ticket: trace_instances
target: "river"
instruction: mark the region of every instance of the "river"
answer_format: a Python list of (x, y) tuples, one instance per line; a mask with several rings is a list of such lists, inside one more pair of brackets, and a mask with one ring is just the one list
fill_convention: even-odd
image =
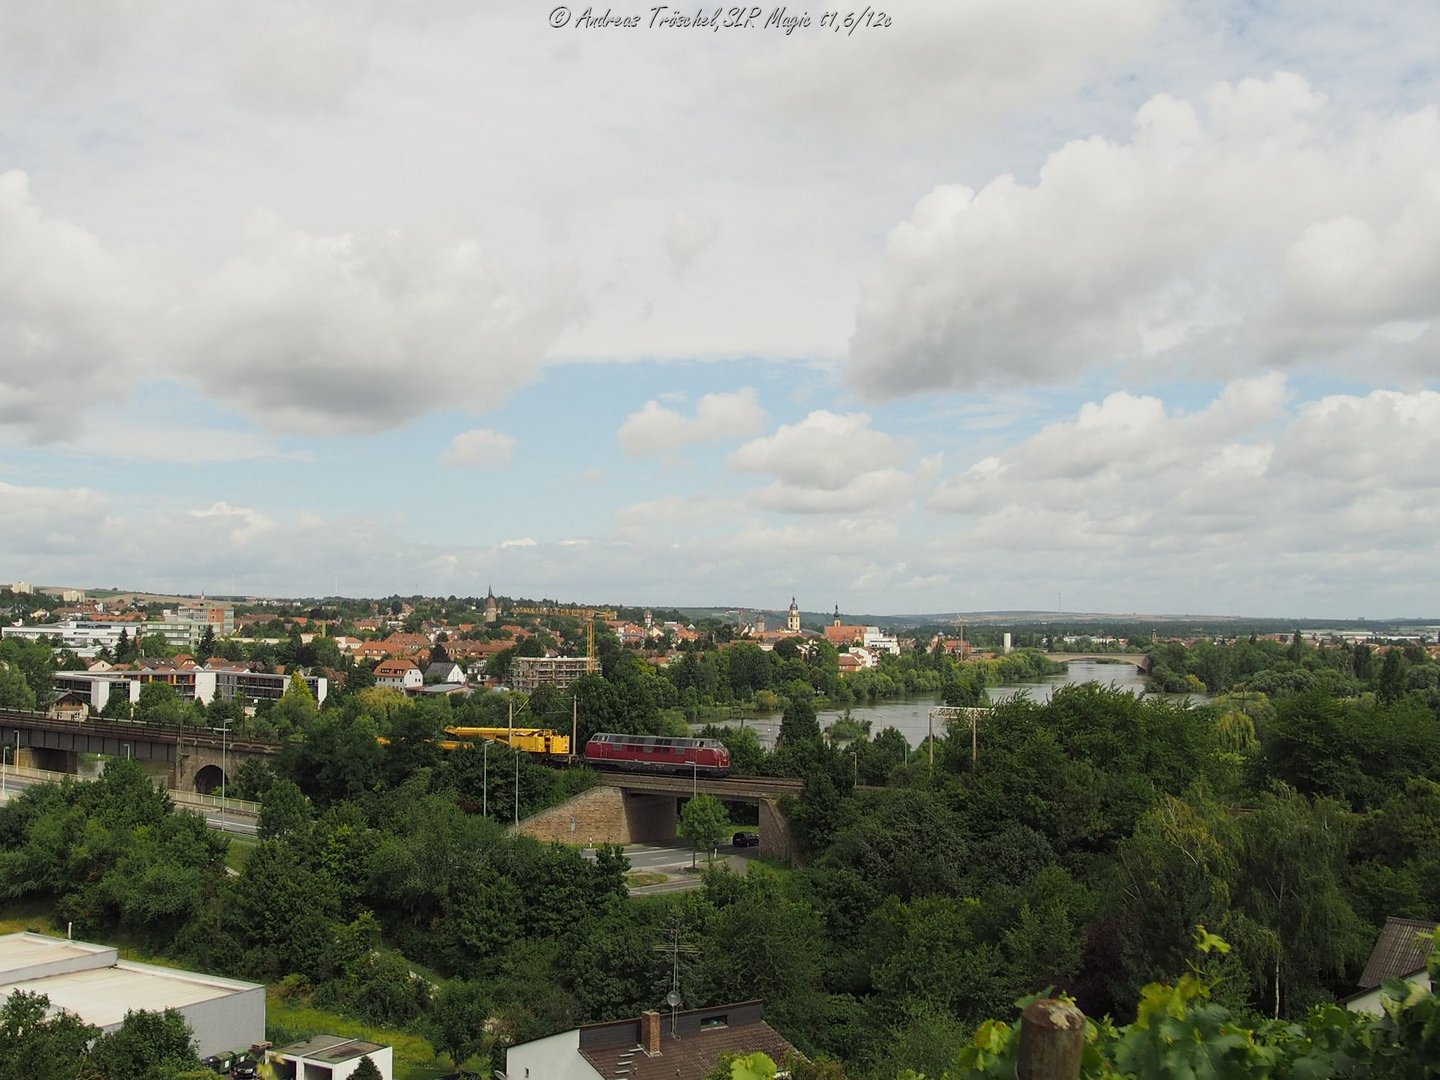
[[(1134, 666), (1127, 663), (1072, 662), (1068, 664), (1066, 674), (1049, 677), (1037, 682), (988, 687), (987, 692), (992, 703), (1024, 693), (1037, 702), (1048, 701), (1058, 688), (1092, 681), (1126, 690), (1137, 695), (1145, 693), (1145, 678)], [(888, 727), (894, 727), (904, 734), (912, 746), (917, 746), (927, 737), (929, 726), (929, 711), (941, 703), (938, 695), (926, 695), (897, 700), (885, 700), (873, 704), (853, 705), (848, 709), (853, 719), (871, 721), (871, 737)], [(780, 714), (770, 714), (758, 718), (743, 720), (743, 726), (752, 728), (767, 747), (772, 747), (779, 731)], [(844, 708), (820, 711), (818, 718), (823, 730), (845, 713)], [(1198, 703), (1208, 699), (1206, 694), (1188, 695), (1190, 701)], [(1187, 695), (1165, 695), (1181, 701)]]

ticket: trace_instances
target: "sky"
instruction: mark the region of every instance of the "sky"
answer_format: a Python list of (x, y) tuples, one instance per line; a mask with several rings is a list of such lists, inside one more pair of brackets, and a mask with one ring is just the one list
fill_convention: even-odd
[(0, 582), (280, 596), (506, 595), (600, 604), (716, 606), (883, 614), (991, 610), (1384, 618), (1440, 614), (1440, 11), (1428, 0), (1359, 5), (1328, 0), (900, 0), (891, 8), (758, 5), (755, 9), (509, 0), (0, 1), (0, 566)]

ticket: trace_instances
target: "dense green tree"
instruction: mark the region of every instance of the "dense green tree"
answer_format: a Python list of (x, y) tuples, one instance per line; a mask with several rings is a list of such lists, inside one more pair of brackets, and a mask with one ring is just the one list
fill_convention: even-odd
[(487, 1040), (485, 1024), (490, 1012), (490, 1004), (482, 988), (476, 984), (460, 980), (448, 984), (436, 994), (426, 1020), (427, 1034), (433, 1044), (443, 1049), (450, 1057), (456, 1069), (462, 1069), (466, 1061), (483, 1050)]
[(1259, 983), (1267, 988), (1257, 1005), (1274, 1015), (1298, 1016), (1346, 985), (1344, 974), (1363, 958), (1371, 943), (1371, 933), (1355, 914), (1344, 893), (1343, 883), (1349, 847), (1355, 831), (1354, 818), (1343, 804), (1327, 798), (1312, 799), (1284, 787), (1261, 795), (1256, 810), (1240, 819), (1243, 868), (1235, 906), (1255, 930), (1249, 934), (1248, 960)]
[(33, 709), (36, 704), (36, 697), (19, 666), (0, 659), (0, 708), (15, 709)]
[(692, 866), (695, 852), (704, 850), (711, 855), (725, 838), (728, 832), (729, 818), (723, 803), (712, 795), (702, 794), (687, 800), (681, 811), (681, 830), (692, 848)]
[(128, 1011), (122, 1024), (115, 1032), (101, 1036), (88, 1055), (105, 1080), (132, 1078), (136, 1080), (171, 1080), (181, 1071), (197, 1069), (200, 1065), (188, 1023), (177, 1011), (169, 1008), (163, 1012), (147, 1011)]
[(262, 839), (277, 839), (287, 837), (302, 837), (308, 829), (313, 819), (314, 813), (312, 804), (297, 785), (288, 779), (276, 779), (260, 796), (260, 809), (258, 821), (258, 836)]
[(782, 717), (778, 740), (782, 746), (792, 747), (805, 742), (817, 742), (822, 738), (813, 699), (813, 693), (808, 691), (808, 686), (805, 691), (794, 696), (787, 701)]
[(45, 995), (20, 990), (12, 993), (0, 1005), (0, 1080), (76, 1080), (88, 1046), (99, 1034), (99, 1029), (82, 1021), (71, 1013), (59, 1011), (50, 1016), (50, 1003)]

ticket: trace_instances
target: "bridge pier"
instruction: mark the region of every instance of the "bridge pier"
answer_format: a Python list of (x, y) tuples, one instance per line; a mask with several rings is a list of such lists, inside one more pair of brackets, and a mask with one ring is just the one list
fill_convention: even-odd
[(760, 855), (791, 866), (799, 864), (799, 851), (788, 818), (780, 808), (778, 799), (761, 799), (759, 805), (759, 817)]
[(614, 787), (596, 786), (555, 807), (550, 808), (520, 822), (518, 832), (542, 841), (575, 844), (590, 847), (601, 844), (672, 844), (676, 838), (678, 821), (677, 800), (673, 795), (630, 792)]

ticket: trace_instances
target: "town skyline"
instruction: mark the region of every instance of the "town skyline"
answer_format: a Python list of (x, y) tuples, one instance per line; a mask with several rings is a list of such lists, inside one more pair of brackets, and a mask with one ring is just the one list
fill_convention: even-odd
[(780, 29), (570, 22), (553, 26), (534, 4), (428, 4), (423, 14), (325, 2), (172, 9), (145, 3), (88, 11), (0, 1), (8, 26), (0, 110), (0, 578), (251, 595), (479, 595), (499, 581), (514, 595), (621, 597), (635, 604), (763, 603), (795, 593), (866, 612), (1060, 610), (1381, 619), (1440, 609), (1440, 480), (1440, 211), (1440, 70), (1432, 55), (1433, 10), (1420, 0), (1373, 5), (1104, 0), (1087, 5), (912, 0), (885, 25), (839, 33), (817, 16)]

